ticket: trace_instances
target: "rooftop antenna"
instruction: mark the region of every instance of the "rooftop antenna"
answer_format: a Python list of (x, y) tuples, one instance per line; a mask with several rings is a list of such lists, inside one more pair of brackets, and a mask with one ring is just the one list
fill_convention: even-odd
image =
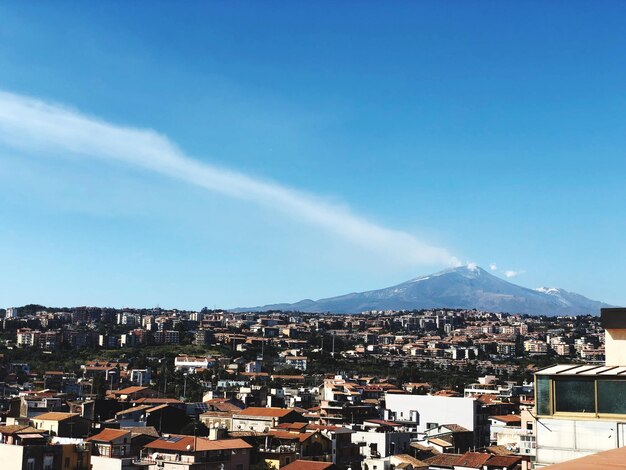
[(332, 351), (331, 356), (334, 357), (335, 355), (335, 332), (333, 332), (332, 339)]

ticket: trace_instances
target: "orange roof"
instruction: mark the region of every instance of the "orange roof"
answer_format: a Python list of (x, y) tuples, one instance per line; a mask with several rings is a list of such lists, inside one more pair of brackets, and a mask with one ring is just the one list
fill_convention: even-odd
[(122, 437), (126, 435), (130, 435), (132, 433), (129, 431), (120, 430), (114, 429), (104, 429), (99, 433), (86, 439), (88, 441), (111, 442)]
[(486, 465), (489, 467), (500, 468), (512, 467), (522, 461), (522, 457), (518, 456), (492, 456), (488, 461)]
[(233, 439), (211, 440), (204, 438), (185, 435), (171, 435), (168, 437), (162, 437), (153, 441), (144, 447), (148, 449), (182, 451), (194, 451), (195, 448), (199, 451), (228, 450), (239, 449), (250, 449), (253, 447), (241, 439)]
[(609, 468), (617, 470), (622, 469), (626, 469), (626, 447), (623, 447), (615, 449), (601, 452), (583, 457), (552, 465), (544, 468), (551, 470), (605, 470)]
[(494, 415), (496, 416), (491, 416), (488, 418), (493, 419), (507, 423), (517, 423), (521, 422), (521, 416), (519, 415)]
[(481, 468), (492, 457), (490, 454), (474, 452), (467, 452), (462, 455), (458, 459), (454, 464), (456, 466), (468, 467), (473, 468)]
[(140, 398), (133, 401), (131, 402), (139, 404), (141, 403), (152, 404), (156, 404), (171, 403), (182, 404), (183, 402), (177, 399), (173, 398)]
[(135, 412), (146, 410), (153, 407), (151, 406), (153, 405), (139, 405), (141, 406), (136, 406), (125, 409), (116, 413), (116, 416), (120, 415), (131, 414)]
[(142, 386), (132, 386), (119, 390), (110, 392), (115, 395), (126, 395), (138, 392), (143, 390), (148, 389), (148, 387)]
[(285, 466), (280, 470), (325, 470), (333, 467), (333, 464), (329, 462), (324, 462), (301, 460), (297, 460)]
[(262, 407), (248, 407), (237, 414), (243, 416), (252, 416), (275, 417), (283, 417), (294, 411), (293, 409), (287, 409), (270, 407), (266, 408)]
[(36, 420), (58, 421), (62, 421), (70, 418), (79, 416), (79, 413), (51, 412), (47, 412), (36, 416), (31, 419)]

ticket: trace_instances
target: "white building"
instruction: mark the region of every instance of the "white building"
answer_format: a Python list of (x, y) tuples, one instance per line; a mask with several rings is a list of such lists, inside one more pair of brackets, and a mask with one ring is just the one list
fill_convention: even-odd
[(410, 449), (410, 444), (412, 433), (406, 432), (388, 432), (366, 431), (357, 431), (352, 434), (352, 443), (358, 445), (360, 453), (363, 457), (363, 468), (368, 469), (380, 469), (389, 468), (389, 456), (397, 454), (402, 454), (407, 453)]
[(194, 373), (196, 369), (213, 367), (215, 364), (215, 360), (211, 357), (177, 356), (175, 359), (175, 369), (178, 371), (186, 371)]
[(18, 317), (18, 309), (14, 307), (10, 307), (6, 309), (5, 319), (6, 318), (14, 318)]
[(418, 433), (423, 433), (427, 430), (442, 424), (457, 424), (476, 433), (478, 426), (479, 403), (473, 398), (469, 398), (423, 395), (416, 395), (385, 393), (385, 400), (386, 407), (384, 415), (386, 420), (410, 424)]

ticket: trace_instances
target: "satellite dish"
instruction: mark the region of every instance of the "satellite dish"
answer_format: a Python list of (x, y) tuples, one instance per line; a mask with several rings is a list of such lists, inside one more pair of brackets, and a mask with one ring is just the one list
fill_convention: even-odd
[(187, 451), (191, 450), (191, 445), (190, 444), (186, 446), (186, 450), (189, 450)]

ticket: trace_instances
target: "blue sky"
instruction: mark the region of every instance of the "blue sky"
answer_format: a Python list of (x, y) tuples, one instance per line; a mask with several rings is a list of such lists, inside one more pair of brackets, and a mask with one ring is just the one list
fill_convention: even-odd
[[(61, 109), (86, 126), (98, 122), (107, 129), (79, 150), (60, 129), (45, 138), (33, 132), (32, 123), (5, 112), (22, 133), (18, 140), (12, 126), (0, 141), (0, 306), (37, 302), (49, 305), (169, 306), (185, 308), (245, 306), (328, 296), (382, 287), (448, 267), (454, 261), (497, 265), (496, 274), (528, 287), (557, 286), (614, 304), (624, 304), (626, 165), (626, 127), (624, 3), (616, 2), (399, 2), (198, 2), (172, 3), (122, 2), (11, 2), (0, 5), (0, 90), (18, 104), (46, 103), (45, 120)], [(160, 134), (155, 153), (171, 144), (202, 175), (213, 170), (233, 175), (243, 194), (233, 195), (230, 188), (202, 182), (134, 157), (151, 131)], [(107, 132), (122, 131), (120, 159), (106, 154)], [(308, 204), (302, 212), (286, 196)], [(248, 192), (245, 182), (262, 185)]]

